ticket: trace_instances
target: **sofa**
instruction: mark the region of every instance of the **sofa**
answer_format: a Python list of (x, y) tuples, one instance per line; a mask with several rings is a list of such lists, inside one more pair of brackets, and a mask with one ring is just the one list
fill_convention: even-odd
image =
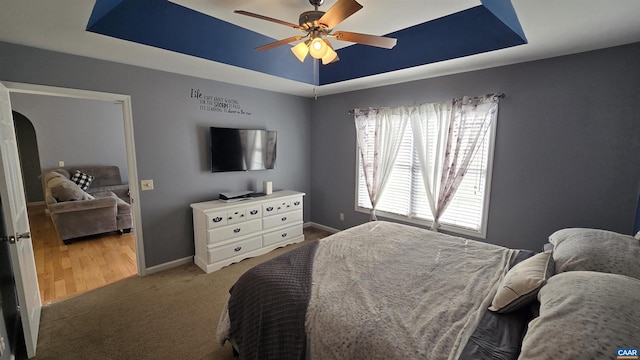
[(80, 185), (68, 178), (65, 173), (58, 170), (45, 172), (42, 177), (45, 190), (45, 202), (56, 231), (61, 240), (67, 245), (74, 239), (87, 236), (117, 231), (121, 233), (130, 232), (132, 227), (132, 212), (131, 205), (112, 191), (96, 191), (97, 189), (104, 190), (104, 187), (94, 189), (92, 193), (83, 190)]
[(68, 179), (72, 178), (76, 171), (89, 175), (93, 178), (89, 186), (85, 191), (90, 194), (93, 194), (110, 191), (114, 193), (119, 197), (128, 203), (131, 203), (129, 195), (129, 185), (123, 183), (120, 171), (118, 166), (108, 165), (94, 165), (92, 166), (78, 166), (57, 168), (53, 170), (62, 174)]

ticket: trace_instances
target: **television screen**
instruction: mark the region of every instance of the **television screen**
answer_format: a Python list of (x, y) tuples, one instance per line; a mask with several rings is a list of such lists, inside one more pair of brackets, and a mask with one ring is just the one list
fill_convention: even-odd
[(241, 171), (271, 169), (275, 168), (277, 136), (277, 132), (275, 131), (252, 129), (236, 129), (232, 128), (210, 127), (210, 134), (211, 166), (211, 172)]

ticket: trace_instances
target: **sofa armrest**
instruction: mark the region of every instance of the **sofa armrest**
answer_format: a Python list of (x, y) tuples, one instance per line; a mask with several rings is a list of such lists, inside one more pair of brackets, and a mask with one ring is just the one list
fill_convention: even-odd
[(116, 198), (109, 196), (110, 197), (104, 197), (87, 200), (73, 201), (61, 202), (49, 205), (49, 211), (53, 214), (57, 214), (75, 212), (84, 211), (93, 209), (106, 208), (113, 208), (115, 213), (116, 205)]

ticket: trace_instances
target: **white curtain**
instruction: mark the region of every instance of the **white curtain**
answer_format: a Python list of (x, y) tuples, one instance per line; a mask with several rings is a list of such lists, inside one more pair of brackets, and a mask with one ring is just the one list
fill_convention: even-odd
[[(422, 165), (435, 173), (440, 172), (438, 184), (431, 183), (427, 193), (437, 194), (437, 201), (432, 209), (432, 213), (434, 218), (432, 230), (437, 231), (440, 225), (439, 220), (454, 196), (460, 183), (463, 179), (471, 161), (481, 146), (491, 125), (495, 121), (497, 114), (499, 97), (493, 94), (482, 97), (468, 97), (453, 99), (447, 123), (443, 126), (444, 142), (444, 151), (441, 165), (439, 156), (434, 157), (434, 164), (430, 165), (427, 149), (420, 157), (426, 163)], [(434, 122), (440, 122), (443, 112), (433, 111), (424, 113), (428, 115), (434, 114), (438, 119), (426, 120), (420, 120), (425, 123)], [(434, 147), (440, 150), (440, 144), (430, 145), (426, 144), (423, 148), (428, 149)], [(427, 186), (426, 175), (425, 177), (425, 189)], [(434, 175), (433, 179), (438, 179)]]
[(354, 114), (358, 146), (363, 166), (363, 171), (368, 192), (372, 207), (370, 214), (372, 222), (377, 220), (375, 213), (377, 204), (383, 191), (393, 167), (408, 120), (408, 112), (402, 107), (363, 110), (355, 109)]
[[(415, 147), (418, 155), (425, 190), (430, 209), (432, 214), (438, 213), (438, 198), (443, 164), (444, 160), (446, 140), (446, 136), (450, 122), (452, 110), (452, 101), (438, 103), (424, 104), (413, 108), (411, 112), (411, 127), (413, 135)], [(432, 229), (437, 229), (437, 227), (432, 227)]]

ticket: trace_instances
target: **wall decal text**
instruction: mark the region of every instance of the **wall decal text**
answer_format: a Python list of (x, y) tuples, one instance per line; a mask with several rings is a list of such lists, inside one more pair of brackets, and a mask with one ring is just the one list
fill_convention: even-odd
[(204, 94), (200, 89), (191, 89), (190, 94), (190, 98), (198, 101), (199, 110), (204, 111), (221, 112), (225, 113), (244, 115), (251, 115), (251, 113), (243, 109), (238, 100)]

